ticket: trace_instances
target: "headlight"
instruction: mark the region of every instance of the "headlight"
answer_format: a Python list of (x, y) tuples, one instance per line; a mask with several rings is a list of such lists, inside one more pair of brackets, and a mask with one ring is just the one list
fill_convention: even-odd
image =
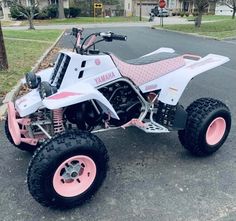
[(38, 75), (37, 77), (36, 74), (32, 72), (27, 72), (25, 76), (27, 85), (29, 88), (33, 89), (37, 88), (41, 81), (41, 79)]
[(40, 83), (39, 92), (41, 98), (43, 99), (47, 97), (52, 95), (53, 94), (57, 92), (57, 88), (56, 87), (49, 84), (48, 82), (44, 81)]

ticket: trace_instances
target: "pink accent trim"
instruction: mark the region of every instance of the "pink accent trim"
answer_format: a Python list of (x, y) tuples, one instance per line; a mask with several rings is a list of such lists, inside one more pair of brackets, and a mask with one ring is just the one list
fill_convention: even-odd
[(202, 58), (201, 56), (190, 54), (185, 54), (184, 53), (183, 58), (187, 59), (198, 60)]
[(223, 117), (218, 117), (213, 120), (209, 126), (206, 133), (206, 142), (210, 145), (214, 145), (218, 143), (223, 137), (225, 133), (226, 129), (226, 122)]
[[(35, 146), (38, 142), (38, 139), (31, 138), (27, 137), (28, 135), (28, 131), (24, 129), (26, 125), (28, 125), (30, 124), (30, 120), (31, 119), (27, 118), (16, 119), (16, 112), (14, 106), (15, 105), (11, 102), (9, 102), (8, 105), (8, 125), (9, 131), (15, 144), (16, 145), (18, 145), (22, 142)], [(23, 125), (22, 126), (22, 129), (20, 129), (19, 124)], [(21, 137), (21, 135), (25, 136), (25, 138), (23, 137)]]
[(96, 65), (100, 65), (101, 64), (101, 60), (99, 59), (95, 59), (95, 63)]
[(53, 110), (53, 120), (54, 132), (55, 134), (60, 133), (64, 131), (63, 118), (63, 110), (62, 108), (60, 109)]
[(92, 35), (88, 42), (85, 46), (84, 49), (88, 48), (90, 46), (94, 43), (96, 39), (96, 35)]
[(183, 56), (167, 59), (160, 61), (148, 64), (140, 65), (129, 64), (123, 61), (122, 61), (113, 55), (111, 55), (112, 58), (117, 67), (122, 75), (130, 79), (138, 86), (142, 85), (169, 73), (185, 65), (185, 61), (183, 57)]
[(81, 42), (81, 34), (79, 33), (78, 32), (77, 37), (76, 46), (79, 47), (81, 47), (80, 40)]
[(63, 92), (56, 94), (49, 97), (47, 98), (50, 99), (56, 99), (54, 100), (66, 98), (70, 96), (78, 96), (83, 95), (81, 93), (67, 92)]
[(19, 126), (16, 120), (16, 112), (14, 106), (15, 105), (11, 102), (9, 102), (8, 105), (8, 127), (13, 140), (16, 145), (19, 145), (21, 142), (21, 135)]
[(19, 118), (21, 119), (16, 119), (17, 123), (22, 125), (26, 126), (30, 125), (31, 120), (28, 118)]
[[(91, 186), (95, 179), (97, 171), (96, 166), (94, 162), (90, 157), (82, 155), (77, 155), (66, 160), (62, 163), (60, 164), (55, 173), (53, 177), (53, 186), (56, 192), (60, 195), (66, 197), (72, 197), (77, 196), (81, 194), (87, 190)], [(82, 169), (76, 177), (69, 182), (63, 182), (64, 178), (61, 174), (62, 169), (64, 171), (66, 167), (65, 163), (66, 164), (70, 166), (72, 161), (79, 161), (80, 166), (84, 165), (83, 169)]]
[(108, 73), (107, 73), (100, 76), (94, 79), (97, 85), (99, 85), (111, 80), (115, 78), (116, 77), (114, 73), (112, 72)]
[(135, 118), (131, 120), (125, 124), (121, 126), (124, 130), (125, 128), (131, 126), (135, 126), (140, 128), (144, 128), (145, 126), (145, 125), (141, 120), (137, 119), (135, 119)]

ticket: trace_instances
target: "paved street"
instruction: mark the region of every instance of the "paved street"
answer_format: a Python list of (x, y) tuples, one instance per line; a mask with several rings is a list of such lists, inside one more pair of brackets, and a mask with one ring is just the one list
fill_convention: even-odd
[[(174, 47), (179, 54), (188, 53), (197, 54), (203, 56), (209, 53), (216, 53), (230, 57), (231, 61), (223, 66), (201, 75), (194, 79), (189, 85), (181, 99), (181, 103), (186, 106), (199, 97), (214, 97), (224, 101), (230, 107), (232, 114), (232, 127), (230, 135), (223, 147), (214, 155), (204, 158), (197, 158), (192, 156), (180, 145), (176, 133), (154, 135), (146, 134), (135, 128), (114, 131), (98, 134), (104, 142), (109, 150), (110, 159), (108, 176), (102, 187), (90, 202), (81, 207), (66, 211), (52, 210), (41, 206), (33, 200), (28, 192), (25, 180), (27, 168), (31, 155), (15, 149), (2, 134), (0, 141), (0, 178), (1, 182), (0, 189), (0, 221), (41, 221), (45, 220), (50, 221), (68, 220), (91, 221), (98, 220), (111, 221), (152, 221), (236, 221), (236, 157), (236, 147), (235, 143), (236, 133), (236, 101), (235, 97), (236, 91), (236, 73), (235, 69), (236, 63), (236, 45), (234, 41), (227, 41), (223, 42), (165, 31), (154, 30), (147, 27), (131, 27), (121, 28), (114, 28), (88, 29), (89, 33), (99, 31), (110, 30), (118, 34), (124, 34), (128, 36), (128, 42), (100, 43), (100, 48), (105, 51), (111, 51), (123, 59), (129, 59), (137, 57), (161, 47)], [(59, 46), (72, 47), (68, 34), (59, 42)], [(0, 123), (0, 130), (3, 134), (3, 123)]]

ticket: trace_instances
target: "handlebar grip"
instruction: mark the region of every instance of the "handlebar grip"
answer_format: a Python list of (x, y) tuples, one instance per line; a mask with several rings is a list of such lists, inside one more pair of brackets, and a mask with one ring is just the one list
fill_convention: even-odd
[(83, 32), (83, 28), (81, 29), (73, 27), (72, 30), (71, 34), (76, 37), (77, 37), (78, 33), (82, 33)]
[(113, 40), (117, 40), (126, 41), (127, 40), (127, 36), (121, 35), (112, 34), (111, 37)]

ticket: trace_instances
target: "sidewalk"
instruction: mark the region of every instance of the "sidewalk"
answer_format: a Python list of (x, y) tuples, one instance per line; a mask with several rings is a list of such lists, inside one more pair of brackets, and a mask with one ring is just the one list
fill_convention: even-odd
[[(151, 27), (154, 25), (159, 25), (160, 23), (160, 18), (156, 16), (154, 22), (126, 22), (102, 23), (93, 23), (87, 24), (89, 23), (83, 24), (69, 24), (49, 25), (35, 25), (35, 28), (40, 30), (41, 29), (62, 29), (62, 30), (66, 29), (70, 29), (73, 27), (77, 26), (87, 28), (98, 28), (117, 27)], [(181, 18), (176, 16), (174, 17), (167, 17), (163, 18), (164, 24), (190, 24), (193, 23), (186, 20), (188, 19), (184, 18)], [(5, 30), (24, 30), (28, 27), (26, 26), (16, 26), (14, 27), (2, 27), (4, 31)]]

